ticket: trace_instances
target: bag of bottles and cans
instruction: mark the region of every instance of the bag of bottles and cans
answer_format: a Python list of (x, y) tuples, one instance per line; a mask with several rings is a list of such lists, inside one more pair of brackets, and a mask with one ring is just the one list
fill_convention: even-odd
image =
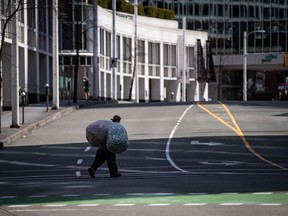
[(89, 144), (98, 148), (106, 148), (110, 151), (117, 154), (121, 153), (127, 150), (128, 146), (128, 137), (127, 132), (123, 125), (119, 123), (117, 123), (107, 120), (99, 120), (97, 121), (92, 123), (86, 127), (86, 138)]

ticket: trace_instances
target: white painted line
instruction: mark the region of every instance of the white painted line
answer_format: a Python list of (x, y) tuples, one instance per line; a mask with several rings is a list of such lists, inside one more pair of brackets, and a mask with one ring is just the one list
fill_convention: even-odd
[(271, 192), (257, 192), (253, 193), (253, 195), (270, 195), (274, 193)]
[[(82, 209), (72, 208), (52, 208), (53, 206), (50, 208), (42, 209), (44, 208), (38, 209), (16, 209), (12, 211), (15, 212), (38, 212), (36, 213), (43, 212), (49, 212), (50, 214), (48, 215), (51, 215), (51, 211), (52, 212), (56, 212), (63, 211), (68, 212), (83, 211), (84, 209), (80, 208)], [(29, 214), (24, 214), (27, 215)], [(48, 207), (50, 207), (49, 205)], [(31, 215), (30, 213), (29, 215)], [(33, 215), (35, 215), (34, 213)], [(37, 215), (39, 215), (38, 213)], [(54, 213), (53, 215), (55, 215)], [(56, 215), (58, 215), (57, 213)]]
[(129, 203), (125, 204), (124, 203), (122, 204), (115, 204), (112, 206), (122, 207), (126, 207), (133, 206), (136, 205), (131, 203), (130, 205)]
[(62, 195), (62, 197), (79, 197), (81, 195), (79, 194), (66, 194)]
[(80, 204), (76, 206), (80, 207), (92, 207), (99, 206), (99, 204)]
[(113, 194), (111, 194), (95, 194), (92, 196), (109, 196)]
[(215, 146), (224, 145), (226, 144), (214, 142), (199, 142), (199, 140), (192, 140), (190, 143), (190, 144), (195, 145), (200, 145)]
[(82, 164), (83, 160), (84, 159), (78, 159), (77, 164), (78, 165)]
[(188, 193), (188, 195), (207, 195), (209, 193)]
[(169, 206), (171, 204), (164, 203), (162, 204), (149, 204), (147, 205), (153, 207), (156, 206), (154, 207), (161, 206), (159, 207), (164, 206)]
[[(174, 193), (155, 193), (155, 195), (160, 196), (165, 196), (174, 195)], [(153, 194), (152, 193), (152, 195), (153, 195)]]
[(263, 203), (258, 205), (262, 206), (280, 206), (283, 204), (279, 203)]
[(47, 207), (64, 207), (68, 205), (66, 204), (48, 204), (43, 206)]
[(30, 206), (32, 205), (11, 205), (7, 207), (11, 208), (25, 208)]
[(184, 206), (203, 206), (207, 204), (205, 203), (188, 203), (184, 204)]
[(29, 198), (42, 198), (50, 196), (48, 195), (33, 195), (29, 196)]
[(79, 177), (81, 176), (81, 172), (80, 171), (76, 171), (76, 176)]
[(0, 199), (10, 199), (17, 198), (17, 196), (4, 196), (0, 197)]
[(244, 204), (242, 203), (222, 203), (218, 205), (225, 206), (239, 206)]
[(238, 195), (240, 193), (220, 193), (223, 195)]
[(131, 196), (143, 196), (145, 194), (143, 193), (127, 193), (124, 195)]
[(54, 164), (56, 165), (52, 164), (48, 164), (34, 163), (25, 162), (17, 161), (1, 160), (0, 161), (1, 163), (5, 163), (14, 165), (27, 166), (31, 166), (35, 167), (33, 166), (40, 167), (55, 167), (58, 165)]
[(9, 184), (9, 182), (0, 182), (1, 186), (3, 184)]
[(166, 147), (165, 154), (167, 159), (172, 166), (176, 169), (182, 172), (188, 172), (188, 171), (181, 168), (177, 166), (173, 160), (171, 159), (170, 154), (170, 149), (171, 141), (178, 127), (178, 125), (179, 125), (186, 114), (193, 106), (193, 104), (189, 106), (183, 113), (178, 120), (178, 121), (171, 132), (169, 136), (169, 138), (167, 142)]
[(91, 147), (89, 146), (90, 147), (86, 147), (84, 151), (85, 152), (86, 152), (90, 151)]

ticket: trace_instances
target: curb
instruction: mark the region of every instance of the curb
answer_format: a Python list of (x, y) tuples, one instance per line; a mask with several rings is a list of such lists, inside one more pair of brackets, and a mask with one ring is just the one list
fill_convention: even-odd
[(20, 129), (16, 132), (10, 135), (9, 135), (1, 140), (0, 141), (0, 149), (1, 149), (16, 141), (24, 136), (29, 134), (30, 133), (34, 130), (36, 130), (55, 120), (60, 118), (64, 115), (72, 112), (78, 109), (79, 109), (79, 105), (75, 105), (70, 107), (64, 108), (46, 117), (39, 121), (26, 126)]

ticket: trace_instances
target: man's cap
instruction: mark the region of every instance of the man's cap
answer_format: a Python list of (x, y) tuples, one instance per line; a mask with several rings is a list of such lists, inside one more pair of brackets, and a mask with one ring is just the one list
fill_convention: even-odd
[(118, 115), (114, 115), (112, 119), (110, 119), (114, 122), (119, 122), (121, 119), (122, 118)]

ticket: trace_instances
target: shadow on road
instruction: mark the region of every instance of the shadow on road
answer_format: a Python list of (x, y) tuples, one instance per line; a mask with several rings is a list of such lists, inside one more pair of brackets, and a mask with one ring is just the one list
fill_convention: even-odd
[[(88, 175), (87, 169), (94, 159), (95, 150), (86, 143), (78, 143), (32, 146), (8, 147), (0, 151), (0, 205), (55, 202), (61, 202), (70, 203), (83, 201), (87, 202), (110, 203), (116, 203), (119, 198), (126, 197), (128, 203), (131, 196), (135, 202), (149, 202), (150, 197), (162, 199), (167, 198), (172, 194), (176, 200), (184, 198), (193, 201), (201, 201), (201, 197), (216, 196), (220, 198), (225, 193), (235, 193), (242, 194), (262, 192), (275, 192), (280, 193), (288, 190), (288, 172), (280, 169), (256, 157), (245, 147), (238, 137), (219, 137), (199, 137), (173, 138), (171, 145), (167, 149), (167, 139), (139, 140), (131, 140), (128, 151), (117, 156), (117, 161), (119, 168), (123, 175), (121, 178), (113, 179), (109, 178), (107, 167), (105, 163), (96, 173), (96, 179), (91, 179)], [(273, 137), (269, 136), (253, 137), (248, 136), (247, 139), (257, 154), (272, 162), (288, 168), (288, 148), (287, 144), (288, 136), (281, 136)]]

